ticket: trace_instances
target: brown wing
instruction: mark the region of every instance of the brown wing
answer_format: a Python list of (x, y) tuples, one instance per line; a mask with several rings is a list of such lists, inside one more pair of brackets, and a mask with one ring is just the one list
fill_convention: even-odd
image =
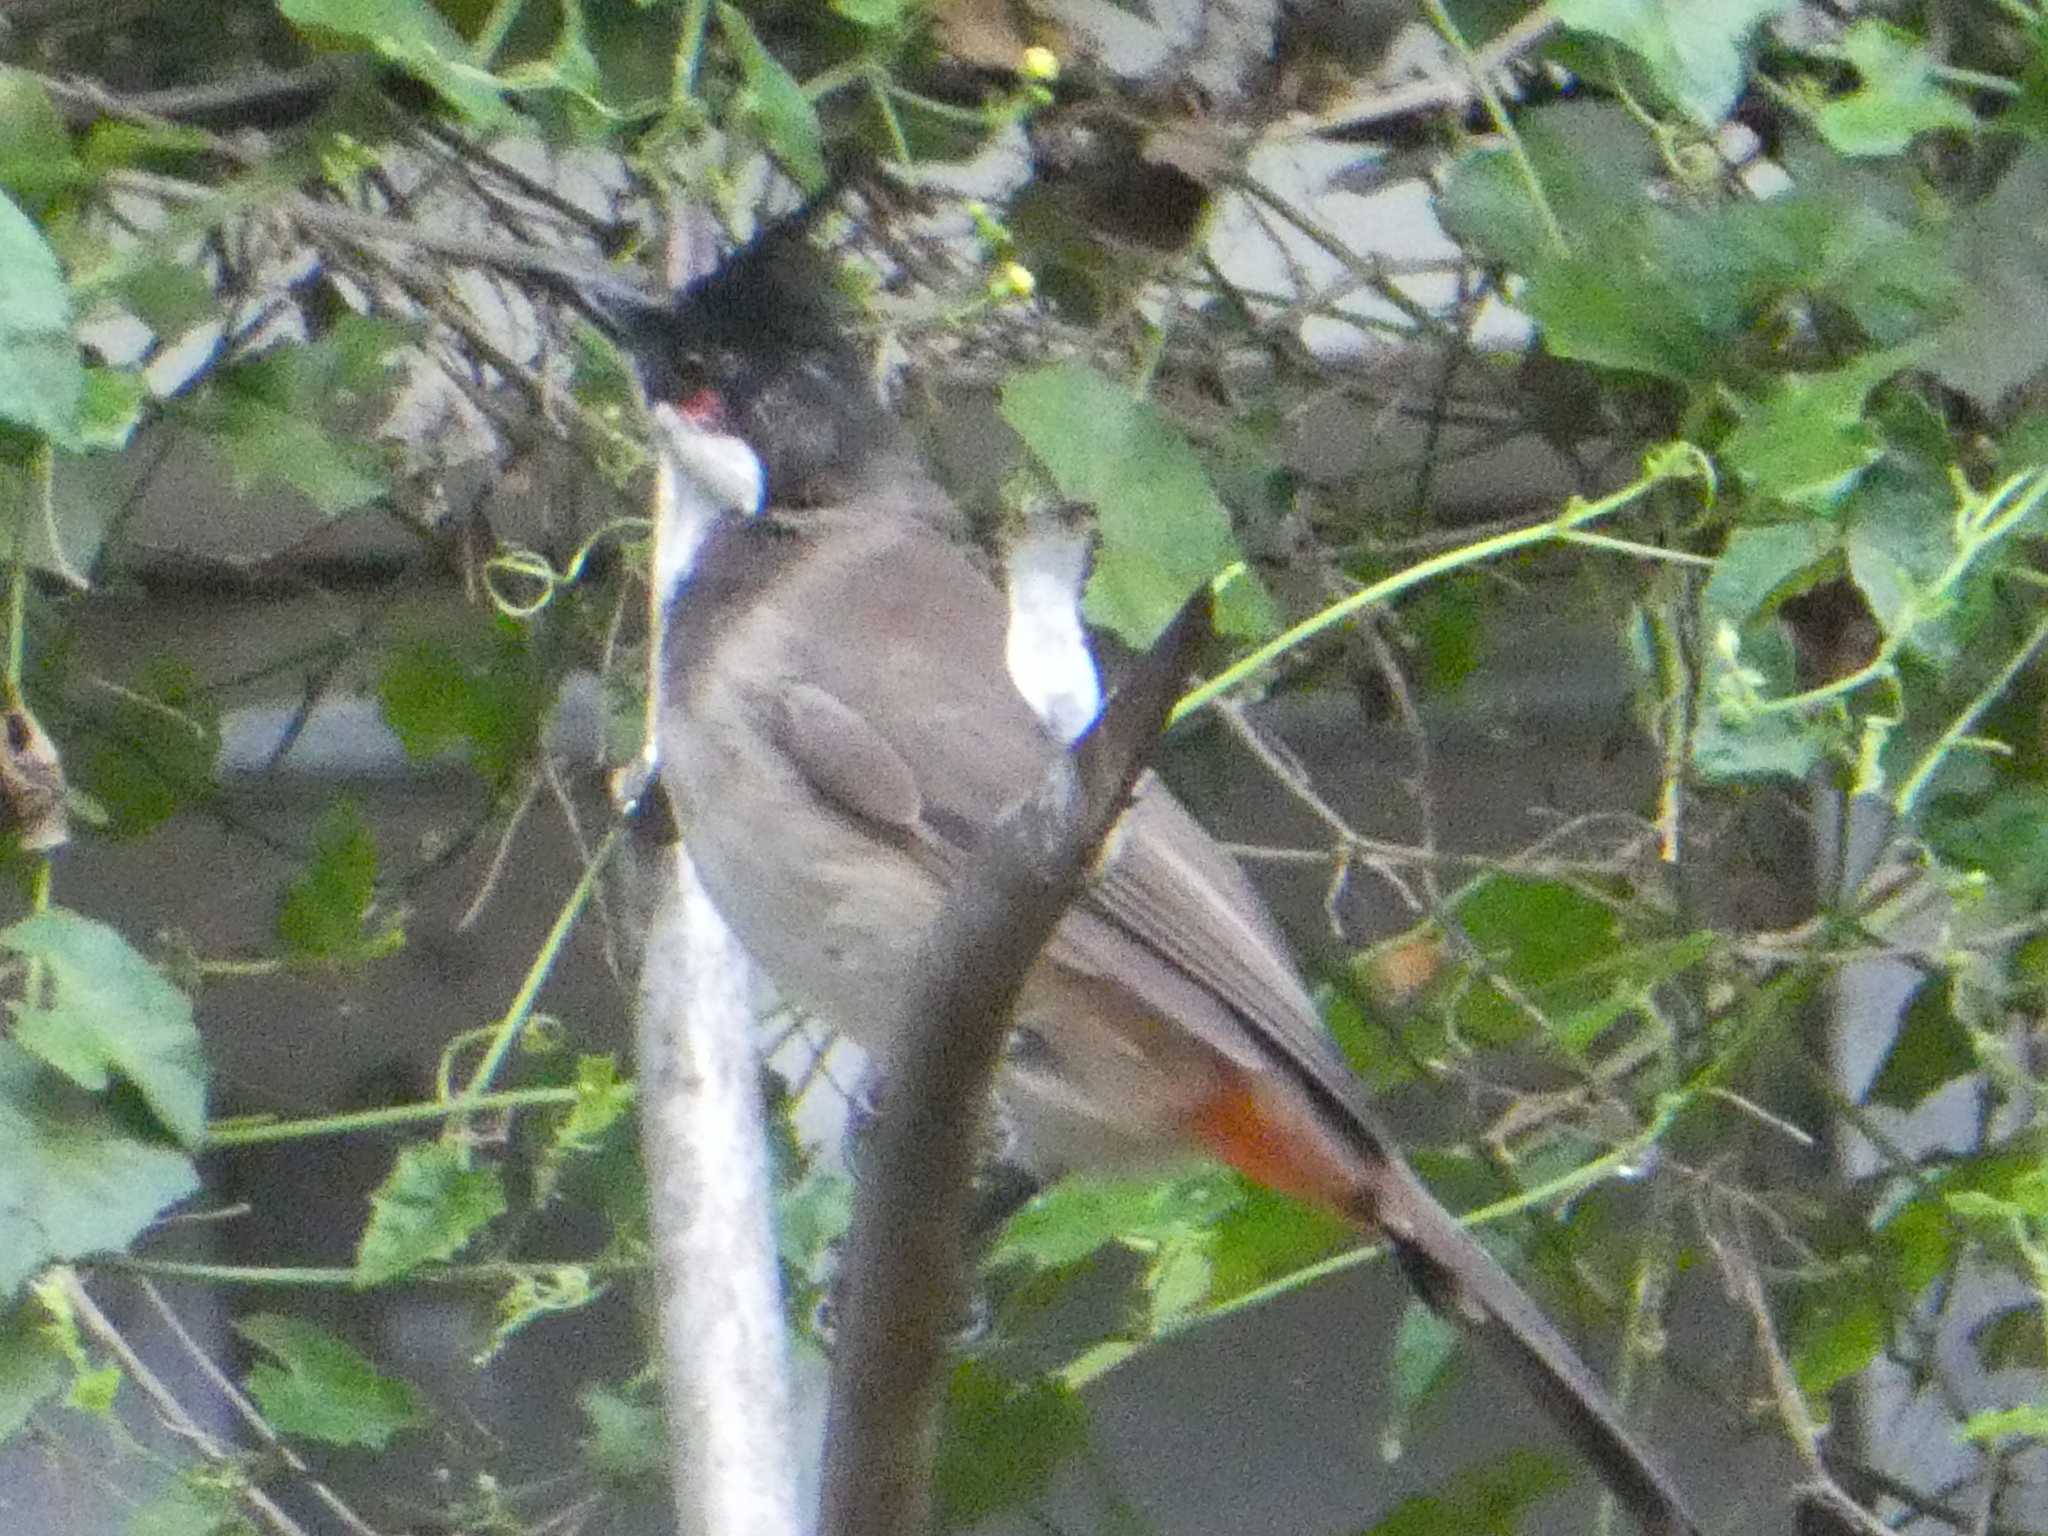
[(819, 686), (796, 681), (784, 687), (775, 738), (801, 772), (825, 797), (853, 814), (891, 828), (906, 829), (916, 826), (923, 816), (923, 801), (914, 769), (862, 716)]
[[(763, 871), (764, 850), (739, 838), (719, 853), (730, 917), (774, 972), (804, 981), (813, 999), (834, 1000), (851, 1015), (885, 1014), (911, 936), (937, 907), (941, 883), (1000, 810), (1034, 787), (1057, 746), (1006, 681), (1006, 609), (996, 591), (940, 539), (902, 526), (836, 538), (773, 573), (779, 617), (755, 612), (730, 639), (753, 650), (766, 668), (724, 706), (780, 737), (781, 755), (734, 768), (786, 777), (788, 821), (814, 827), (801, 839), (780, 828), (780, 867)], [(1679, 1492), (1634, 1443), (1615, 1408), (1565, 1339), (1498, 1264), (1443, 1211), (1389, 1145), (1294, 974), (1270, 919), (1238, 869), (1156, 777), (1147, 779), (1101, 861), (1098, 879), (1055, 934), (1050, 953), (1066, 969), (1113, 978), (1127, 996), (1245, 1069), (1245, 1082), (1300, 1088), (1358, 1155), (1352, 1214), (1367, 1226), (1382, 1225), (1424, 1297), (1479, 1329), (1530, 1382), (1561, 1424), (1654, 1533), (1694, 1533)], [(820, 960), (821, 932), (781, 933), (752, 899), (764, 878), (813, 883), (813, 909), (858, 899), (861, 918), (829, 929), (845, 948)], [(702, 642), (719, 626), (713, 615), (684, 640)], [(821, 799), (843, 817), (801, 816)], [(877, 885), (877, 861), (898, 877)], [(832, 874), (835, 861), (861, 874)]]
[[(1035, 787), (1059, 747), (1009, 683), (1004, 652), (1008, 611), (996, 589), (947, 543), (912, 524), (860, 529), (857, 509), (809, 515), (840, 528), (792, 572), (779, 604), (802, 618), (787, 642), (794, 650), (781, 707), (786, 720), (806, 719), (819, 753), (799, 753), (799, 766), (823, 797), (870, 822), (896, 827), (908, 792), (896, 781), (897, 765), (908, 765), (922, 811), (917, 840), (937, 877), (943, 880), (1001, 810)], [(1099, 864), (1099, 877), (1053, 938), (1051, 956), (1074, 970), (1113, 978), (1151, 1008), (1245, 1068), (1270, 1066), (1277, 1056), (1339, 1099), (1352, 1115), (1364, 1113), (1357, 1084), (1324, 1030), (1265, 908), (1237, 867), (1157, 776), (1147, 775)], [(863, 746), (857, 756), (882, 767), (857, 768), (825, 750), (832, 738)]]

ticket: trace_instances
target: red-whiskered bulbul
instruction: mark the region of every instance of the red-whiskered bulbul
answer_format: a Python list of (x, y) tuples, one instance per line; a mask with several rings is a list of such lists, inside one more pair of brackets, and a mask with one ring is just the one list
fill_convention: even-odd
[[(1037, 786), (1062, 744), (1025, 703), (1006, 670), (1007, 602), (954, 542), (958, 514), (873, 391), (813, 271), (819, 255), (802, 237), (773, 232), (654, 323), (620, 314), (616, 331), (641, 354), (662, 454), (724, 507), (667, 605), (657, 736), (664, 780), (684, 815), (686, 847), (722, 915), (784, 996), (876, 1051), (952, 873), (1000, 812)], [(1425, 1188), (1392, 1144), (1321, 1022), (1274, 925), (1239, 869), (1156, 776), (1145, 777), (1088, 887), (1042, 954), (1020, 1001), (998, 1091), (1002, 1125), (1016, 1159), (1040, 1176), (1208, 1153), (1267, 1186), (1337, 1212), (1390, 1246), (1423, 1299), (1490, 1342), (1653, 1536), (1688, 1536), (1698, 1530), (1671, 1478), (1636, 1444), (1600, 1383), (1541, 1309)], [(720, 389), (728, 419), (720, 426), (676, 404), (702, 384)]]

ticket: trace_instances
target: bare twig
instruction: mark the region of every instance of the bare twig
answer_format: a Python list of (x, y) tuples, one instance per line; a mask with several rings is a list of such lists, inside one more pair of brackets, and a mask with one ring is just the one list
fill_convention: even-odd
[[(793, 1437), (785, 1308), (772, 1223), (772, 1179), (754, 1029), (751, 967), (679, 844), (648, 850), (665, 867), (643, 952), (637, 1026), (642, 1138), (650, 1186), (664, 1392), (672, 1427), (670, 1471), (682, 1536), (804, 1536)], [(660, 767), (662, 608), (693, 565), (715, 520), (734, 504), (674, 454), (662, 454), (655, 477), (647, 738), (637, 762), (621, 784), (637, 803), (654, 791), (650, 775)]]
[(1431, 743), (1406, 675), (1379, 625), (1366, 625), (1358, 627), (1393, 701), (1403, 734), (1410, 746), (1411, 764), (1402, 782), (1416, 808), (1420, 846), (1427, 856), (1419, 866), (1425, 910), (1433, 913), (1442, 911), (1443, 895), (1434, 856), (1439, 848), (1433, 780)]
[(1734, 1295), (1750, 1314), (1758, 1354), (1764, 1365), (1772, 1399), (1787, 1438), (1809, 1474), (1810, 1486), (1804, 1496), (1809, 1503), (1820, 1504), (1838, 1525), (1866, 1536), (1893, 1536), (1889, 1526), (1868, 1511), (1837, 1484), (1821, 1452), (1821, 1429), (1812, 1418), (1790, 1364), (1779, 1342), (1760, 1274), (1752, 1254), (1737, 1248), (1738, 1239), (1705, 1227), (1705, 1234)]
[(258, 1436), (270, 1447), (354, 1536), (378, 1536), (377, 1532), (324, 1482), (312, 1476), (310, 1466), (278, 1434), (249, 1398), (229, 1379), (206, 1350), (194, 1339), (153, 1282), (139, 1276), (136, 1282), (173, 1337), (204, 1376)]
[(1192, 643), (1206, 626), (1206, 595), (1187, 607), (1072, 753), (1059, 757), (1042, 787), (1000, 818), (951, 889), (942, 914), (930, 932), (893, 1036), (898, 1042), (861, 1186), (841, 1282), (843, 1313), (831, 1389), (820, 1528), (824, 1536), (902, 1536), (928, 1527), (938, 1379), (946, 1338), (961, 1316), (966, 1218), (988, 1093), (1017, 993), (1080, 883), (1084, 865), (1120, 814), (1188, 666)]
[(1546, 5), (1515, 23), (1472, 56), (1473, 71), (1355, 94), (1335, 103), (1308, 120), (1285, 124), (1276, 133), (1276, 137), (1334, 136), (1357, 131), (1379, 123), (1449, 108), (1463, 108), (1478, 98), (1474, 78), (1486, 76), (1540, 45), (1560, 24)]
[[(1332, 881), (1325, 898), (1326, 911), (1333, 911), (1352, 864), (1361, 862), (1390, 887), (1409, 910), (1421, 914), (1426, 906), (1397, 867), (1394, 846), (1362, 838), (1314, 787), (1305, 771), (1289, 752), (1252, 724), (1239, 702), (1230, 699), (1216, 706), (1228, 727), (1282, 788), (1331, 833), (1334, 847), (1323, 857), (1333, 865)], [(1424, 863), (1431, 857), (1431, 850), (1398, 850), (1401, 862)]]
[[(59, 1272), (65, 1296), (88, 1333), (106, 1347), (149, 1402), (169, 1430), (194, 1448), (207, 1462), (228, 1468), (237, 1460), (232, 1450), (199, 1425), (168, 1385), (141, 1360), (118, 1329), (94, 1301), (75, 1271), (66, 1268)], [(308, 1536), (307, 1532), (262, 1489), (236, 1479), (236, 1495), (279, 1536)]]
[(313, 115), (350, 68), (347, 63), (324, 58), (312, 64), (271, 73), (251, 73), (202, 84), (124, 95), (93, 81), (81, 79), (44, 79), (44, 85), (62, 106), (73, 127), (83, 126), (99, 113), (147, 123), (189, 125), (208, 121), (238, 124), (252, 115), (268, 126), (284, 126), (283, 122)]
[(659, 850), (669, 867), (649, 930), (641, 974), (637, 1045), (643, 1144), (648, 1170), (664, 1379), (672, 1429), (671, 1473), (683, 1536), (798, 1536), (806, 1528), (799, 1511), (792, 1441), (785, 1324), (771, 1221), (772, 1197), (748, 964), (678, 846)]

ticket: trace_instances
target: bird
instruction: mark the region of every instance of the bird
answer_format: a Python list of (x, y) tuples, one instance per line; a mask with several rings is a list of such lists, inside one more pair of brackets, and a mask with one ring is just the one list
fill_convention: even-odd
[[(877, 1053), (915, 971), (921, 937), (941, 908), (948, 882), (999, 814), (1037, 786), (1064, 743), (1029, 707), (1006, 671), (1007, 600), (960, 547), (961, 516), (873, 385), (806, 219), (774, 227), (670, 303), (610, 301), (607, 327), (642, 364), (659, 453), (714, 503), (695, 556), (666, 573), (655, 733), (664, 783), (681, 811), (686, 849), (721, 916), (782, 996)], [(1265, 1187), (1329, 1210), (1390, 1247), (1409, 1283), (1431, 1307), (1491, 1345), (1650, 1536), (1696, 1536), (1700, 1529), (1680, 1489), (1547, 1314), (1413, 1173), (1323, 1024), (1278, 929), (1246, 877), (1160, 777), (1145, 774), (1093, 875), (1036, 962), (1019, 1000), (995, 1093), (1006, 1155), (1040, 1179), (1078, 1170), (1144, 1168), (1192, 1151), (1214, 1157)]]

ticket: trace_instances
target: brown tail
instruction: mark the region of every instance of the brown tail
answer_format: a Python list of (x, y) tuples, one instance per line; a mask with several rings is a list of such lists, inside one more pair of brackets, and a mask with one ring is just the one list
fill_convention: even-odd
[(1411, 1284), (1437, 1312), (1484, 1339), (1497, 1356), (1522, 1377), (1539, 1402), (1633, 1515), (1647, 1536), (1701, 1536), (1699, 1527), (1670, 1477), (1631, 1437), (1614, 1402), (1565, 1338), (1491, 1254), (1436, 1202), (1409, 1170), (1397, 1163), (1386, 1165), (1383, 1183), (1359, 1203), (1354, 1217), (1389, 1240)]

